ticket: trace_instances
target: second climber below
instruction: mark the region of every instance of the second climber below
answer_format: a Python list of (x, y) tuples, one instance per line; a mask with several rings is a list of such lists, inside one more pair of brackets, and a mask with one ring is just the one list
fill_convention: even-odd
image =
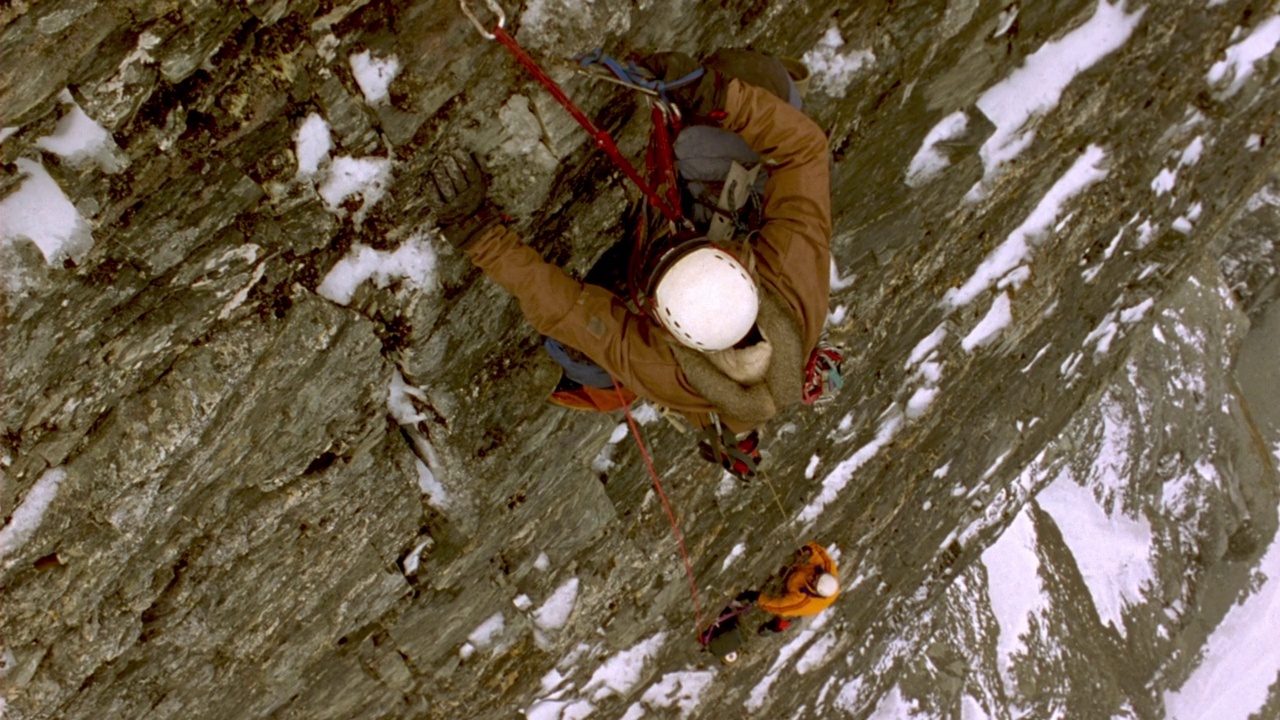
[(749, 591), (738, 596), (740, 600), (754, 602), (757, 608), (773, 615), (771, 619), (760, 626), (759, 632), (781, 632), (789, 627), (791, 619), (819, 614), (835, 601), (839, 593), (839, 585), (836, 564), (832, 557), (817, 543), (810, 542), (797, 551), (783, 578), (783, 591), (778, 597)]

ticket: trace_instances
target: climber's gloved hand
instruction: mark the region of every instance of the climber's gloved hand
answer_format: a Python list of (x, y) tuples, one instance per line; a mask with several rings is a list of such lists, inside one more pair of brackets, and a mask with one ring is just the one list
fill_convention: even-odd
[(727, 100), (729, 78), (714, 68), (705, 67), (683, 52), (662, 52), (636, 57), (636, 64), (647, 69), (665, 85), (664, 93), (667, 99), (679, 108), (686, 122), (690, 124), (717, 124), (724, 119)]
[(486, 199), (487, 180), (476, 158), (470, 153), (451, 153), (437, 158), (429, 168), (425, 191), (427, 204), (431, 208), (442, 235), (454, 248), (461, 250), (492, 226), (501, 222), (501, 216)]
[(746, 590), (736, 595), (735, 600), (741, 603), (755, 603), (761, 594), (757, 591), (751, 590)]

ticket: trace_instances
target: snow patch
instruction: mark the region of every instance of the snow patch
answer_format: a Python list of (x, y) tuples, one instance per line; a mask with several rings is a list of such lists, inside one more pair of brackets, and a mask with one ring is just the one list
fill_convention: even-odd
[(1028, 509), (1024, 507), (997, 540), (982, 553), (981, 560), (987, 571), (991, 607), (998, 623), (997, 651), (1001, 672), (1007, 675), (1011, 656), (1021, 645), (1020, 638), (1030, 630), (1030, 616), (1047, 603), (1039, 575), (1040, 561), (1036, 551), (1036, 532)]
[(416, 398), (424, 401), (428, 399), (426, 393), (421, 389), (409, 384), (395, 367), (388, 391), (388, 411), (399, 425), (414, 425), (421, 421), (429, 419), (426, 415), (419, 413), (413, 403), (411, 398)]
[(938, 149), (938, 145), (954, 139), (964, 134), (968, 126), (968, 116), (962, 111), (957, 111), (942, 119), (926, 136), (920, 149), (912, 159), (906, 172), (905, 183), (908, 187), (919, 188), (938, 176), (949, 166), (951, 161), (945, 153)]
[[(665, 674), (658, 682), (649, 687), (641, 697), (640, 702), (651, 709), (678, 709), (680, 718), (688, 718), (701, 703), (707, 689), (714, 679), (715, 674), (710, 671), (680, 671)], [(638, 718), (642, 715), (631, 715), (629, 709), (628, 716)]]
[(802, 57), (802, 62), (810, 69), (813, 87), (834, 98), (843, 98), (858, 71), (876, 59), (874, 53), (868, 50), (851, 50), (845, 54), (839, 51), (846, 43), (837, 26), (832, 26), (824, 34), (817, 44)]
[(947, 335), (947, 331), (945, 327), (939, 326), (932, 332), (917, 344), (912, 350), (904, 369), (909, 369), (923, 361), (927, 357), (940, 345)]
[(59, 488), (66, 477), (66, 471), (60, 467), (46, 470), (31, 488), (13, 512), (8, 523), (0, 531), (0, 566), (7, 570), (14, 561), (5, 559), (17, 552), (30, 538), (41, 524), (46, 512), (58, 493)]
[(666, 638), (666, 632), (660, 632), (628, 649), (620, 651), (612, 656), (599, 667), (582, 689), (584, 695), (589, 694), (593, 700), (599, 701), (614, 695), (626, 695), (638, 684), (646, 663), (654, 657), (660, 649)]
[(545, 631), (553, 631), (562, 629), (566, 625), (575, 606), (579, 588), (579, 580), (575, 576), (558, 587), (546, 601), (537, 609), (532, 614), (535, 625)]
[[(30, 240), (39, 248), (49, 266), (58, 267), (68, 258), (78, 263), (94, 244), (90, 226), (40, 162), (18, 157), (14, 162), (24, 179), (19, 189), (0, 201), (0, 217), (4, 218), (0, 226), (0, 242), (10, 243), (20, 239)], [(18, 285), (17, 278), (8, 278), (11, 285)], [(11, 271), (4, 271), (7, 277)]]
[(1127, 635), (1122, 615), (1126, 606), (1142, 603), (1145, 589), (1156, 579), (1151, 559), (1152, 533), (1150, 523), (1144, 518), (1132, 519), (1116, 508), (1110, 514), (1100, 506), (1091, 491), (1064, 474), (1037, 495), (1036, 501), (1055, 521), (1089, 590), (1102, 622), (1111, 624), (1122, 636)]
[(830, 292), (834, 293), (845, 290), (853, 285), (856, 279), (856, 274), (852, 274), (848, 276), (841, 276), (834, 257), (831, 257), (829, 274), (830, 276)]
[[(942, 301), (943, 307), (950, 310), (969, 304), (979, 295), (1029, 261), (1034, 248), (1043, 242), (1049, 229), (1054, 226), (1066, 203), (1092, 185), (1107, 177), (1108, 171), (1102, 167), (1107, 156), (1103, 149), (1091, 144), (1049, 190), (1022, 224), (1011, 233), (1005, 241), (990, 252), (979, 265), (974, 274), (961, 287), (947, 290)], [(1015, 289), (1022, 283), (1016, 282), (1012, 284)]]
[(1239, 92), (1257, 69), (1256, 63), (1270, 55), (1280, 43), (1280, 14), (1269, 18), (1255, 27), (1245, 38), (1225, 49), (1225, 58), (1212, 66), (1206, 78), (1210, 85), (1218, 88), (1218, 96), (1223, 99), (1230, 98)]
[(78, 167), (89, 161), (95, 162), (105, 173), (113, 174), (123, 170), (124, 164), (118, 154), (119, 150), (110, 133), (85, 113), (66, 89), (58, 95), (59, 102), (68, 108), (59, 121), (52, 134), (35, 140), (36, 146), (62, 157), (72, 165)]
[(376, 58), (367, 50), (349, 57), (350, 66), (357, 82), (367, 102), (374, 105), (387, 102), (389, 86), (400, 70), (400, 63), (396, 56), (392, 55), (384, 59)]
[(369, 210), (383, 197), (389, 185), (392, 166), (391, 158), (377, 157), (354, 158), (349, 156), (339, 156), (332, 162), (328, 175), (317, 190), (331, 211), (345, 217), (346, 210), (341, 206), (349, 198), (360, 197), (360, 204), (353, 214), (353, 222), (359, 227)]
[(812, 480), (821, 461), (820, 456), (815, 454), (810, 459), (804, 472), (804, 478)]
[(745, 543), (738, 543), (731, 550), (722, 563), (722, 572), (728, 569), (728, 568), (733, 562), (744, 554), (745, 550)]
[(358, 287), (366, 281), (372, 280), (377, 288), (387, 288), (394, 280), (405, 280), (414, 288), (425, 289), (434, 286), (437, 260), (436, 252), (423, 234), (414, 234), (393, 252), (380, 251), (361, 244), (353, 244), (347, 255), (330, 270), (317, 290), (320, 295), (340, 305), (348, 305)]
[(966, 352), (972, 352), (976, 349), (992, 343), (1004, 329), (1012, 323), (1011, 300), (1007, 292), (1002, 292), (994, 299), (990, 308), (985, 316), (961, 342), (962, 349)]
[(467, 637), (468, 643), (480, 649), (486, 648), (494, 644), (495, 639), (505, 631), (505, 617), (500, 611), (493, 614), (474, 629)]
[(1231, 608), (1206, 641), (1199, 664), (1189, 678), (1177, 689), (1165, 694), (1164, 701), (1170, 720), (1192, 720), (1198, 718), (1238, 720), (1259, 716), (1280, 668), (1280, 655), (1276, 643), (1265, 641), (1266, 636), (1275, 638), (1280, 630), (1280, 538), (1271, 543), (1254, 572), (1254, 577), (1262, 579), (1243, 600)]
[(329, 124), (318, 113), (310, 113), (300, 127), (296, 136), (295, 153), (298, 165), (297, 174), (298, 178), (311, 178), (318, 170), (322, 162), (326, 161), (333, 146)]
[(902, 413), (891, 409), (882, 419), (873, 440), (857, 450), (853, 455), (842, 461), (824, 478), (821, 491), (817, 497), (801, 510), (797, 518), (800, 523), (809, 523), (817, 519), (828, 504), (832, 503), (850, 481), (854, 473), (874, 457), (884, 447), (891, 442), (903, 425), (904, 418)]
[(997, 128), (980, 151), (988, 177), (1023, 151), (1035, 138), (1035, 120), (1056, 108), (1064, 91), (1076, 76), (1092, 67), (1126, 43), (1145, 11), (1144, 7), (1131, 14), (1125, 12), (1126, 0), (1113, 4), (1100, 0), (1094, 15), (1086, 22), (1060, 39), (1046, 43), (1025, 59), (1025, 63), (1007, 77), (984, 92), (976, 104)]

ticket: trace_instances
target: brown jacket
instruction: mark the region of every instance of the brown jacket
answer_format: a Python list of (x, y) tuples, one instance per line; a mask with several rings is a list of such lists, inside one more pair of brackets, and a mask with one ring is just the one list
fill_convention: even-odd
[(829, 607), (839, 595), (824, 598), (816, 594), (815, 584), (818, 577), (822, 572), (838, 578), (835, 562), (821, 546), (811, 542), (805, 546), (810, 552), (809, 557), (789, 570), (785, 579), (786, 592), (781, 597), (760, 596), (756, 603), (758, 608), (782, 617), (793, 617), (815, 615)]
[[(776, 296), (797, 321), (804, 361), (818, 342), (828, 311), (830, 271), (830, 189), (827, 140), (820, 128), (804, 114), (766, 91), (734, 79), (728, 87), (726, 117), (720, 126), (741, 135), (753, 149), (765, 158), (769, 172), (764, 194), (763, 223), (754, 251), (757, 278), (765, 291)], [(764, 422), (755, 417), (746, 421), (714, 405), (695, 389), (672, 351), (677, 341), (650, 318), (629, 312), (621, 299), (601, 287), (581, 283), (546, 261), (509, 229), (497, 225), (468, 246), (466, 252), (485, 273), (517, 298), (524, 314), (537, 331), (581, 351), (638, 395), (683, 414), (700, 429), (710, 424), (709, 413), (716, 412), (731, 429), (740, 433)]]

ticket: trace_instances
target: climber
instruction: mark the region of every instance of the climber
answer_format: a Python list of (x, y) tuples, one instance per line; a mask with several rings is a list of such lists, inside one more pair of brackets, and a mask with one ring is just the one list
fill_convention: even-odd
[[(499, 212), (487, 202), (484, 174), (470, 155), (444, 156), (432, 166), (427, 199), (445, 238), (517, 299), (529, 323), (561, 347), (578, 351), (628, 391), (684, 416), (717, 446), (715, 458), (730, 467), (729, 454), (741, 476), (752, 473), (759, 456), (754, 432), (741, 441), (737, 434), (752, 432), (787, 406), (801, 402), (828, 311), (831, 219), (827, 140), (820, 127), (780, 96), (787, 86), (786, 72), (774, 58), (753, 53), (733, 52), (714, 55), (703, 67), (683, 53), (656, 54), (641, 61), (655, 76), (672, 80), (669, 96), (689, 126), (709, 125), (736, 133), (761, 157), (767, 170), (758, 233), (722, 243), (690, 242), (665, 254), (651, 275), (653, 306), (649, 315), (629, 311), (624, 298), (599, 285), (579, 282), (545, 260), (502, 223)], [(742, 75), (778, 79), (767, 90), (737, 78)]]
[(836, 564), (827, 552), (816, 543), (810, 542), (798, 550), (785, 570), (783, 582), (784, 592), (779, 596), (768, 596), (755, 591), (747, 591), (738, 596), (740, 600), (754, 602), (756, 607), (775, 616), (758, 628), (758, 632), (780, 632), (788, 628), (792, 618), (815, 615), (823, 611), (834, 602), (839, 592), (839, 585)]

